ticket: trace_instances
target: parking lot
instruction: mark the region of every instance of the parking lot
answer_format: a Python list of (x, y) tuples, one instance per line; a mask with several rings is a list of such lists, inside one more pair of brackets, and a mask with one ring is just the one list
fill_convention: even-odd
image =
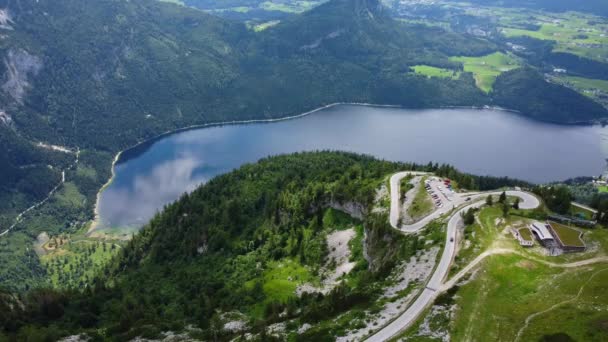
[(428, 194), (430, 195), (436, 208), (441, 208), (445, 205), (451, 203), (455, 193), (452, 187), (450, 179), (444, 179), (437, 177), (431, 177), (426, 180), (424, 185)]

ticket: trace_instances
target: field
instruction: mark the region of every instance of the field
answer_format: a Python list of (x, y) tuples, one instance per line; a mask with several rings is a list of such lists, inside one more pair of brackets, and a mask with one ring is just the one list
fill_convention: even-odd
[(464, 71), (472, 73), (476, 81), (476, 85), (485, 92), (490, 92), (497, 77), (502, 73), (519, 67), (518, 63), (513, 56), (499, 52), (497, 52), (492, 54), (480, 57), (450, 57), (451, 60), (463, 63)]
[[(538, 341), (545, 335), (565, 333), (580, 341), (599, 341), (608, 337), (608, 330), (597, 321), (605, 322), (608, 317), (597, 309), (597, 305), (608, 306), (608, 297), (596, 295), (607, 291), (608, 272), (600, 271), (607, 265), (575, 269), (565, 269), (553, 268), (516, 256), (496, 256), (485, 261), (483, 272), (457, 292), (456, 303), (458, 307), (451, 331), (453, 340), (504, 341), (512, 341), (516, 339), (517, 333), (521, 334), (520, 341)], [(540, 312), (544, 313), (530, 318), (530, 324), (527, 328), (524, 324), (527, 317)], [(562, 302), (564, 306), (551, 307)], [(600, 270), (596, 277), (591, 277)], [(577, 297), (580, 290), (582, 295)]]
[(308, 269), (304, 267), (294, 260), (289, 259), (285, 259), (281, 261), (274, 261), (268, 264), (268, 268), (264, 273), (264, 282), (263, 289), (269, 300), (273, 301), (277, 301), (282, 303), (286, 303), (288, 299), (294, 297), (297, 286), (305, 282), (309, 282), (314, 280)]
[(564, 245), (571, 246), (582, 247), (586, 246), (580, 238), (581, 232), (577, 230), (555, 222), (550, 222), (551, 226), (557, 234)]
[(582, 90), (584, 92), (590, 92), (596, 90), (602, 91), (603, 92), (608, 93), (608, 81), (604, 80), (599, 80), (579, 77), (571, 76), (560, 76), (559, 78), (570, 84), (574, 88)]
[[(189, 5), (222, 17), (234, 18), (235, 17), (251, 25), (250, 28), (259, 31), (276, 24), (280, 18), (290, 15), (301, 13), (321, 4), (323, 1), (308, 1), (304, 0), (286, 1), (269, 1), (258, 0), (254, 1), (229, 1), (224, 3), (220, 2), (192, 1)], [(160, 0), (163, 1), (181, 3), (181, 0)], [(283, 12), (282, 16), (279, 12)]]
[(410, 68), (417, 74), (426, 76), (430, 78), (432, 77), (445, 78), (458, 79), (460, 76), (460, 72), (448, 69), (435, 67), (426, 65), (417, 65)]
[(457, 273), (483, 251), (490, 247), (497, 236), (499, 231), (495, 224), (496, 220), (503, 215), (498, 207), (483, 208), (478, 214), (479, 220), (473, 224), (465, 227), (464, 234), (463, 245), (456, 256), (452, 267), (449, 274), (451, 276)]
[(265, 1), (258, 7), (268, 11), (278, 11), (290, 13), (300, 13), (304, 11), (308, 10), (316, 6), (321, 2), (317, 1), (296, 1), (285, 3), (278, 3), (270, 1)]
[(492, 257), (483, 262), (482, 271), (465, 284), (441, 295), (430, 309), (403, 335), (408, 337), (407, 341), (440, 341), (445, 336), (454, 341), (553, 341), (553, 339), (543, 339), (560, 334), (571, 338), (554, 341), (605, 341), (608, 336), (608, 316), (602, 308), (608, 307), (608, 297), (599, 295), (607, 291), (608, 269), (606, 263), (580, 268), (567, 268), (551, 267), (514, 255)]
[(103, 268), (107, 263), (118, 251), (120, 247), (117, 244), (98, 241), (84, 240), (70, 240), (69, 238), (63, 239), (63, 237), (53, 237), (47, 245), (53, 248), (45, 255), (41, 256), (41, 263), (45, 268), (52, 286), (56, 288), (80, 288), (91, 281)]
[(589, 14), (574, 12), (553, 13), (527, 9), (472, 6), (463, 3), (455, 6), (460, 6), (471, 15), (483, 18), (491, 18), (504, 36), (508, 38), (525, 36), (543, 40), (556, 41), (553, 52), (565, 52), (600, 61), (605, 62), (608, 57), (608, 23), (606, 19)]
[(281, 22), (279, 21), (281, 20), (274, 20), (270, 21), (258, 24), (253, 26), (254, 31), (256, 32), (260, 32)]
[(589, 58), (601, 60), (608, 57), (608, 38), (605, 31), (606, 29), (605, 25), (597, 26), (591, 26), (586, 20), (572, 14), (562, 16), (558, 19), (542, 18), (539, 20), (552, 20), (548, 22), (541, 23), (539, 30), (531, 30), (518, 28), (506, 27), (502, 28), (502, 33), (507, 37), (527, 36), (538, 39), (556, 41), (555, 52), (567, 52)]
[[(520, 250), (519, 244), (513, 238), (511, 234), (504, 234), (505, 228), (510, 226), (521, 231), (527, 226), (528, 220), (518, 216), (511, 215), (506, 218), (503, 217), (502, 208), (498, 203), (493, 206), (482, 208), (478, 213), (478, 220), (472, 225), (465, 227), (464, 234), (464, 242), (455, 259), (454, 264), (449, 272), (450, 276), (454, 275), (484, 251), (493, 248), (512, 248), (516, 250)], [(530, 241), (534, 240), (530, 234), (530, 232), (526, 227)]]

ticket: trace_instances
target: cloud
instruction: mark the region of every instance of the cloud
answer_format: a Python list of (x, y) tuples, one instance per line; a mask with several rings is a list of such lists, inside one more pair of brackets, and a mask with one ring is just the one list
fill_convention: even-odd
[(158, 209), (173, 201), (185, 192), (191, 192), (198, 186), (207, 181), (205, 177), (196, 173), (197, 169), (201, 167), (203, 163), (201, 159), (191, 156), (182, 156), (173, 160), (164, 162), (156, 166), (148, 173), (136, 176), (131, 187), (110, 187), (104, 193), (99, 207), (103, 217), (110, 222), (102, 223), (107, 226), (138, 226), (148, 221)]

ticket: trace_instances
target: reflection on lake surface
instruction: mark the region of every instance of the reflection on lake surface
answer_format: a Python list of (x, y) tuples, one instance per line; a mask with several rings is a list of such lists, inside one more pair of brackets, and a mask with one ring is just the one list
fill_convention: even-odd
[(604, 170), (604, 154), (600, 137), (603, 129), (597, 126), (562, 126), (532, 121), (511, 113), (494, 110), (455, 109), (415, 110), (345, 105), (320, 111), (302, 118), (272, 123), (213, 127), (181, 132), (160, 139), (138, 154), (127, 158), (115, 166), (115, 180), (102, 194), (98, 205), (102, 227), (139, 227), (165, 204), (173, 201), (186, 191), (190, 191), (210, 178), (266, 156), (291, 152), (330, 149), (365, 153), (390, 160), (426, 163), (430, 161), (455, 165), (460, 170), (476, 174), (514, 177), (535, 182), (546, 182), (580, 176), (598, 175)]

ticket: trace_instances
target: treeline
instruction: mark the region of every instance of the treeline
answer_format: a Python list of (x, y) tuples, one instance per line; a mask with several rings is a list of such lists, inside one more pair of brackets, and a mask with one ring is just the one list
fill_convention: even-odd
[(507, 177), (484, 176), (472, 175), (460, 172), (457, 169), (450, 165), (444, 164), (441, 165), (437, 164), (429, 164), (426, 168), (438, 175), (444, 177), (451, 179), (457, 182), (460, 188), (471, 190), (479, 190), (483, 191), (497, 189), (503, 187), (517, 187), (528, 188), (533, 187), (531, 183)]

